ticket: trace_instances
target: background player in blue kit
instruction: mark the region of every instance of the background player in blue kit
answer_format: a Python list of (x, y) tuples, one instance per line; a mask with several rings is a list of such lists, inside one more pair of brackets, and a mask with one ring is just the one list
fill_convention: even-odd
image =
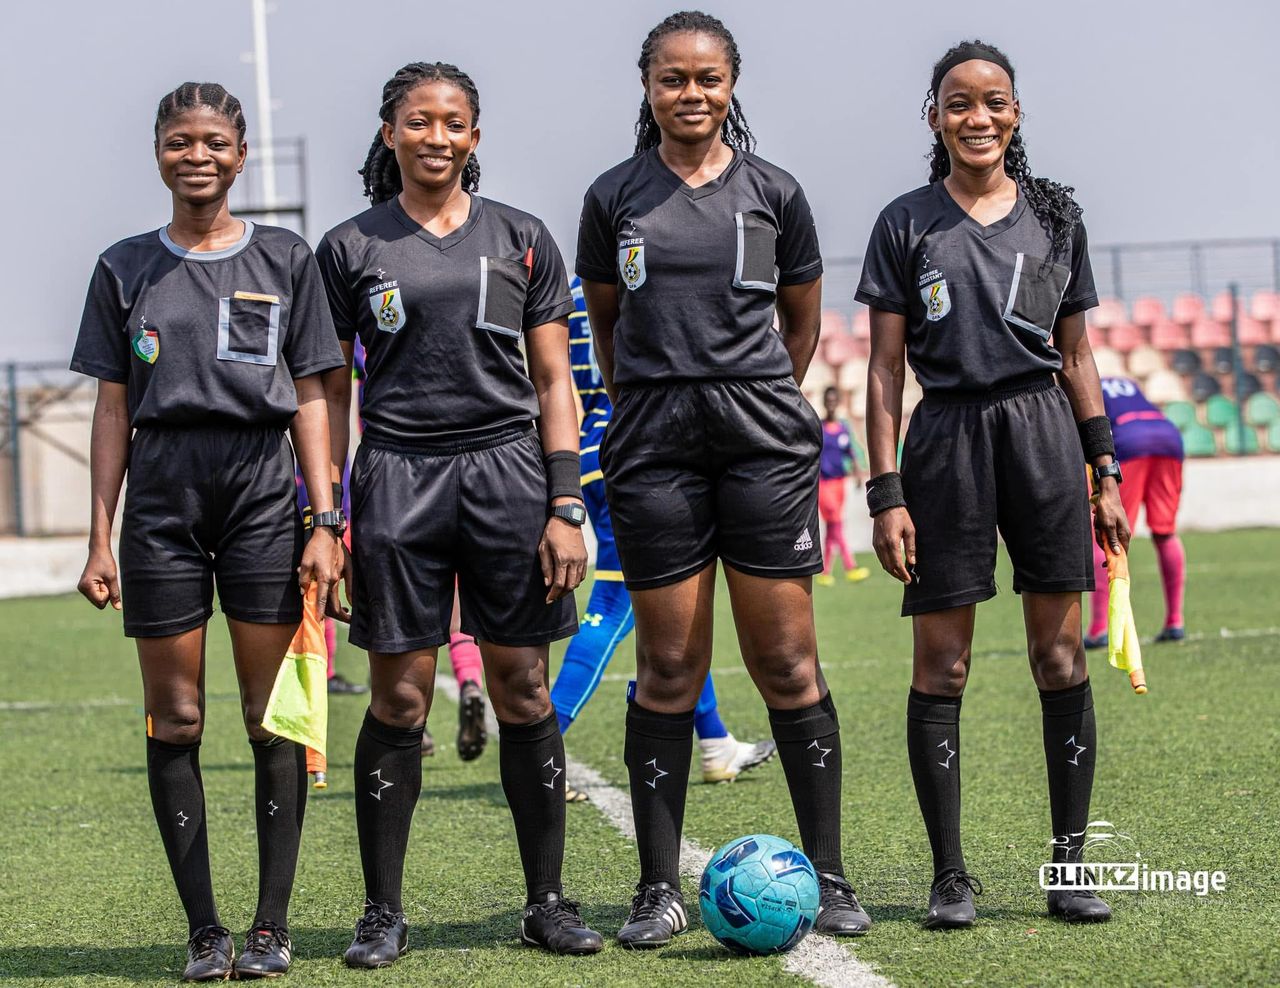
[[(571, 282), (576, 311), (570, 314), (570, 357), (575, 385), (583, 406), (583, 421), (580, 433), (583, 497), (598, 545), (593, 586), (580, 629), (570, 643), (551, 693), (562, 732), (566, 732), (595, 691), (616, 648), (631, 632), (635, 623), (630, 596), (623, 579), (599, 462), (599, 451), (612, 409), (595, 357), (581, 281), (576, 275)], [(769, 760), (777, 749), (772, 739), (754, 743), (737, 741), (721, 720), (712, 678), (709, 672), (695, 709), (694, 730), (698, 737), (704, 782), (730, 781), (740, 774)], [(570, 787), (565, 790), (568, 801), (578, 801), (586, 796)]]

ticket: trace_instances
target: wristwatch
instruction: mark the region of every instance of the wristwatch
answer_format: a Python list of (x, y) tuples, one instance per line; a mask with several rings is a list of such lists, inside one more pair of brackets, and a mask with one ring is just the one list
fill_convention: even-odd
[(1095, 465), (1091, 467), (1092, 471), (1095, 489), (1100, 489), (1102, 479), (1108, 477), (1113, 477), (1117, 484), (1121, 484), (1123, 480), (1121, 468), (1118, 460), (1113, 460), (1112, 462), (1100, 467)]
[(562, 520), (576, 527), (580, 527), (584, 525), (587, 519), (587, 515), (584, 505), (578, 502), (557, 505), (551, 509), (551, 516)]
[(347, 521), (342, 510), (340, 508), (315, 514), (312, 519), (312, 527), (328, 527), (338, 539), (342, 539), (347, 527)]

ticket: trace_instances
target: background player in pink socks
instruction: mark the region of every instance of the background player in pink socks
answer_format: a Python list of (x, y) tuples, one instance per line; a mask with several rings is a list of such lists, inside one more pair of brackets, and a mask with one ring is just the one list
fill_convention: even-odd
[[(1131, 527), (1136, 527), (1139, 510), (1145, 506), (1147, 524), (1151, 531), (1165, 596), (1166, 612), (1164, 627), (1156, 637), (1156, 642), (1181, 641), (1185, 636), (1183, 611), (1186, 559), (1183, 545), (1175, 529), (1182, 486), (1183, 444), (1179, 431), (1142, 392), (1134, 380), (1118, 377), (1105, 377), (1101, 381), (1106, 413), (1112, 424), (1118, 460), (1123, 464), (1124, 482), (1120, 487), (1121, 499)], [(1101, 550), (1094, 546), (1095, 589), (1091, 597), (1091, 622), (1083, 644), (1089, 649), (1104, 648), (1108, 645), (1107, 625), (1108, 587)]]
[(869, 569), (857, 565), (855, 556), (849, 549), (844, 536), (844, 509), (847, 478), (852, 474), (858, 487), (862, 486), (866, 476), (862, 450), (858, 446), (847, 422), (837, 417), (839, 390), (833, 386), (824, 391), (823, 443), (820, 462), (819, 501), (820, 514), (826, 529), (823, 557), (825, 570), (815, 578), (819, 585), (834, 586), (833, 561), (838, 551), (843, 566), (845, 579), (850, 582), (860, 582), (870, 575)]

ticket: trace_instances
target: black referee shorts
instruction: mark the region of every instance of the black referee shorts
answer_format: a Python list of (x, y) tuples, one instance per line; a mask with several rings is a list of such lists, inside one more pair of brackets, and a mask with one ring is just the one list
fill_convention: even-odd
[(281, 429), (220, 427), (198, 428), (144, 428), (138, 429), (131, 443), (119, 554), (125, 634), (131, 637), (157, 637), (181, 633), (204, 624), (212, 614), (215, 578), (220, 606), (228, 617), (250, 623), (299, 623), (302, 613), (296, 571), (302, 555), (303, 533), (296, 501), (293, 450)]
[(928, 393), (913, 413), (905, 441), (901, 471), (908, 510), (916, 529), (916, 581), (904, 589), (903, 616), (976, 603), (993, 598), (998, 529), (1014, 565), (1014, 591), (1048, 593), (1093, 590), (1092, 527), (1082, 450), (1068, 399), (1050, 376), (1023, 387), (981, 396)]
[(689, 382), (621, 390), (600, 452), (607, 497), (627, 588), (646, 589), (673, 584), (698, 572), (718, 557), (743, 573), (775, 579), (821, 573), (822, 561), (818, 538), (818, 490), (821, 422), (791, 378)]
[(570, 636), (579, 628), (573, 594), (548, 605), (537, 549), (548, 519), (548, 494), (540, 441), (529, 427), (439, 446), (408, 448), (383, 444), (366, 436), (357, 452), (351, 473), (352, 519), (351, 529), (355, 582), (350, 641), (359, 647), (389, 654), (439, 646), (448, 642), (456, 579), (460, 595), (462, 631), (480, 640), (507, 646), (539, 645)]

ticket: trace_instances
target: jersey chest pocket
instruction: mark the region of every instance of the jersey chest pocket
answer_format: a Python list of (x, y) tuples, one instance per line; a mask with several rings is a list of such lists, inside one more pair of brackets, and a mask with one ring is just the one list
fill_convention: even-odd
[(1011, 326), (1031, 333), (1043, 340), (1048, 340), (1053, 330), (1060, 304), (1070, 279), (1070, 269), (1063, 265), (1049, 262), (1031, 255), (1018, 253), (1003, 319)]
[(529, 279), (529, 268), (521, 261), (498, 257), (480, 257), (481, 273), (476, 327), (519, 339), (521, 334)]
[(775, 252), (777, 231), (767, 219), (757, 214), (740, 212), (735, 214), (736, 234), (736, 255), (734, 287), (751, 290), (776, 291), (777, 283), (777, 273)]
[(237, 291), (232, 296), (219, 298), (219, 313), (217, 359), (264, 365), (275, 365), (277, 361), (281, 304), (278, 296), (265, 294)]

